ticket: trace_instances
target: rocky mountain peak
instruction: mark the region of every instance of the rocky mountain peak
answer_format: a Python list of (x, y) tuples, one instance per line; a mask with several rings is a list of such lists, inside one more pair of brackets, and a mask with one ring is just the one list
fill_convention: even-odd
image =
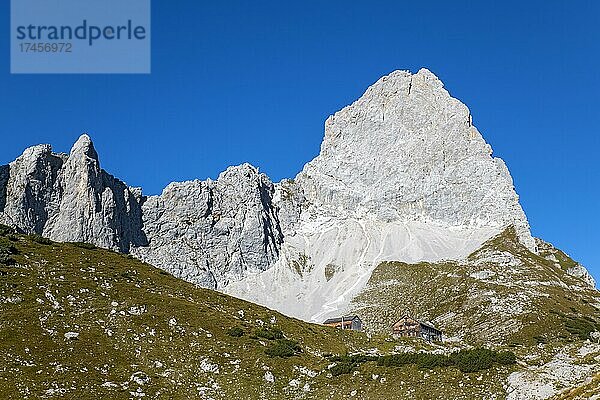
[(224, 171), (219, 174), (218, 180), (220, 181), (230, 179), (235, 179), (236, 177), (240, 177), (244, 176), (248, 177), (257, 176), (259, 173), (259, 169), (256, 167), (248, 163), (243, 163), (236, 166), (230, 166)]
[(132, 244), (144, 244), (145, 239), (141, 229), (141, 197), (138, 190), (130, 190), (127, 185), (101, 170), (97, 153), (88, 134), (82, 134), (73, 146), (69, 155), (53, 153), (50, 145), (38, 145), (26, 149), (22, 155), (8, 165), (0, 168), (0, 194), (2, 198), (0, 212), (0, 222), (16, 227), (25, 232), (40, 234), (58, 241), (75, 241), (88, 242), (106, 248), (128, 252)]
[[(438, 77), (424, 68), (418, 72), (395, 71), (372, 84), (358, 100), (327, 118), (321, 152), (295, 178), (275, 184), (264, 174), (248, 163), (227, 168), (218, 178), (170, 183), (159, 196), (143, 196), (140, 189), (133, 189), (101, 169), (98, 155), (88, 134), (81, 135), (68, 155), (53, 153), (49, 145), (33, 146), (8, 165), (0, 166), (0, 223), (15, 226), (28, 233), (37, 233), (58, 241), (82, 241), (131, 254), (196, 285), (218, 289), (303, 319), (317, 321), (347, 312), (350, 301), (362, 291), (377, 265), (389, 261), (412, 263), (464, 260), (491, 238), (513, 225), (518, 241), (534, 254), (537, 250), (507, 167), (501, 159), (492, 156), (492, 150), (475, 127), (468, 108), (449, 94)], [(582, 265), (564, 265), (571, 275), (589, 279)], [(561, 257), (548, 249), (549, 257)]]
[(83, 133), (74, 144), (71, 149), (69, 158), (82, 157), (84, 156), (98, 163), (99, 163), (99, 158), (89, 134)]
[(375, 268), (383, 261), (397, 261), (411, 263), (463, 260), (488, 240), (513, 225), (520, 243), (533, 252), (537, 249), (509, 172), (501, 158), (492, 157), (492, 150), (473, 124), (470, 110), (446, 90), (440, 80), (427, 69), (412, 74), (408, 71), (395, 71), (371, 85), (360, 98), (327, 119), (320, 154), (306, 165), (293, 181), (284, 181), (277, 185), (275, 199), (285, 236), (278, 261), (269, 269), (230, 284), (224, 290), (229, 293), (303, 319), (317, 322), (348, 312), (349, 301), (361, 292)]
[(220, 288), (251, 273), (257, 273), (268, 268), (277, 260), (283, 237), (273, 199), (275, 188), (269, 178), (252, 165), (245, 163), (238, 166), (233, 166), (221, 173), (216, 181), (211, 180), (171, 183), (160, 196), (150, 196), (143, 206), (143, 221), (144, 231), (149, 240), (149, 245), (135, 248), (133, 254), (152, 264), (161, 266), (176, 276), (205, 287)]
[(45, 157), (51, 154), (52, 150), (51, 145), (47, 144), (41, 144), (39, 145), (32, 146), (24, 150), (22, 154), (14, 161), (11, 163), (19, 163), (34, 164)]
[(422, 68), (416, 75), (406, 71), (396, 71), (380, 79), (367, 90), (361, 98), (328, 118), (325, 124), (325, 136), (319, 156), (307, 164), (296, 178), (316, 211), (339, 215), (340, 209), (349, 216), (361, 218), (368, 215), (386, 221), (419, 221), (447, 226), (491, 226), (501, 228), (510, 225), (516, 226), (523, 243), (531, 249), (535, 249), (527, 220), (518, 200), (510, 173), (501, 159), (492, 157), (492, 151), (472, 122), (469, 109), (445, 90), (441, 81), (430, 71)]

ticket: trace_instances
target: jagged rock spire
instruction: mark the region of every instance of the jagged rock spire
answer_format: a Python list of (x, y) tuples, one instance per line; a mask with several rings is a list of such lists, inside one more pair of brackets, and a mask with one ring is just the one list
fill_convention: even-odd
[(99, 164), (99, 160), (98, 155), (95, 149), (92, 141), (90, 137), (87, 133), (83, 133), (74, 144), (71, 149), (69, 158), (82, 157), (84, 156)]
[(3, 207), (0, 211), (0, 221), (17, 227), (28, 233), (37, 233), (58, 241), (79, 241), (92, 243), (107, 248), (128, 252), (132, 244), (141, 245), (147, 243), (141, 228), (141, 192), (130, 188), (101, 169), (98, 156), (91, 139), (87, 134), (82, 134), (74, 144), (69, 155), (53, 153), (50, 145), (40, 145), (29, 148), (13, 162), (3, 168), (4, 172), (0, 182), (4, 189), (0, 194), (4, 194)]

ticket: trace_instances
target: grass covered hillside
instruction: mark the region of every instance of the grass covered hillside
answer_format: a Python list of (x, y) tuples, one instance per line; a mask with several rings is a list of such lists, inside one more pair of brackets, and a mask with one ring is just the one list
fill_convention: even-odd
[[(496, 346), (471, 347), (453, 342), (441, 345), (429, 344), (417, 339), (393, 340), (385, 335), (369, 337), (363, 333), (341, 331), (292, 319), (270, 310), (214, 291), (198, 288), (127, 256), (79, 243), (54, 243), (37, 236), (16, 235), (8, 229), (0, 228), (0, 399), (139, 399), (346, 399), (429, 399), (433, 398), (454, 399), (510, 398), (516, 391), (509, 381), (518, 374), (530, 374), (534, 365), (524, 347)], [(593, 348), (586, 356), (596, 357)]]
[(519, 243), (514, 229), (508, 228), (505, 232), (490, 240), (463, 262), (448, 262), (409, 264), (398, 262), (384, 262), (375, 269), (365, 289), (351, 303), (352, 312), (362, 316), (366, 329), (379, 334), (389, 332), (390, 327), (398, 317), (408, 314), (418, 319), (430, 321), (443, 330), (448, 341), (460, 345), (492, 345), (511, 348), (529, 368), (528, 373), (517, 373), (511, 377), (514, 388), (521, 387), (531, 390), (536, 386), (542, 387), (539, 398), (545, 398), (569, 386), (581, 384), (600, 369), (600, 347), (589, 341), (597, 341), (594, 331), (600, 331), (600, 294), (578, 268), (578, 264), (562, 252), (539, 240), (540, 255), (534, 254)]
[(568, 343), (580, 339), (586, 340), (593, 330), (600, 330), (600, 292), (581, 279), (566, 272), (576, 263), (562, 252), (558, 254), (563, 262), (553, 261), (531, 252), (518, 242), (514, 230), (509, 230), (487, 242), (463, 263), (451, 262), (409, 264), (397, 262), (385, 262), (378, 266), (372, 275), (365, 290), (353, 301), (353, 311), (362, 316), (366, 329), (376, 333), (386, 333), (397, 317), (405, 313), (420, 319), (432, 321), (444, 330), (446, 335), (473, 345), (489, 343), (523, 346), (554, 342)]
[(503, 381), (517, 366), (503, 359), (500, 353), (483, 351), (446, 356), (447, 349), (415, 341), (415, 345), (439, 356), (408, 355), (394, 356), (398, 342), (370, 339), (364, 334), (337, 330), (292, 319), (271, 310), (209, 290), (198, 288), (127, 256), (78, 243), (54, 243), (40, 237), (17, 235), (2, 227), (0, 238), (0, 399), (96, 398), (101, 399), (155, 398), (174, 399), (242, 399), (405, 398), (428, 399), (433, 394), (445, 398), (504, 397)]

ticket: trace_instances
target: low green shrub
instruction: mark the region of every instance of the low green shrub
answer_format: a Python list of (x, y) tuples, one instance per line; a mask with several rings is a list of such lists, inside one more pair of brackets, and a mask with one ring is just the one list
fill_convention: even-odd
[(351, 355), (345, 354), (347, 355), (330, 355), (327, 357), (329, 361), (336, 362), (336, 364), (328, 370), (334, 376), (339, 376), (339, 375), (352, 373), (359, 365), (365, 362), (372, 361), (378, 361), (381, 357), (372, 355), (358, 354)]
[(589, 339), (591, 331), (592, 332), (600, 329), (600, 325), (587, 319), (576, 317), (567, 317), (564, 322), (565, 328), (570, 334), (577, 336), (582, 340)]
[(391, 355), (381, 356), (377, 361), (377, 365), (381, 366), (390, 367), (399, 367), (410, 364), (416, 364), (418, 360), (418, 353), (400, 353)]
[(497, 353), (491, 350), (483, 348), (474, 348), (476, 349), (464, 350), (451, 354), (449, 358), (452, 364), (458, 367), (463, 372), (475, 372), (488, 369), (492, 366), (495, 361), (496, 355)]
[(233, 327), (227, 330), (227, 335), (231, 336), (232, 337), (240, 337), (244, 335), (244, 331), (242, 328), (238, 327)]
[(3, 236), (16, 233), (14, 232), (16, 231), (12, 228), (8, 226), (1, 224), (0, 225), (0, 236)]
[(437, 367), (447, 367), (453, 364), (450, 358), (444, 355), (423, 353), (418, 355), (417, 362), (417, 366), (422, 369), (433, 369)]
[(52, 241), (38, 234), (31, 234), (33, 235), (29, 235), (30, 239), (35, 242), (39, 244), (45, 245), (49, 245), (52, 244)]
[(333, 376), (337, 376), (345, 374), (349, 374), (353, 372), (359, 364), (355, 363), (340, 362), (335, 365), (329, 369), (329, 371)]
[(335, 362), (352, 363), (358, 363), (358, 364), (369, 361), (376, 361), (381, 357), (362, 354), (357, 354), (351, 355), (345, 354), (347, 355), (331, 355), (328, 357), (329, 361)]
[(264, 328), (260, 328), (255, 332), (255, 336), (258, 337), (270, 340), (282, 339), (283, 337), (283, 333), (280, 329), (273, 327), (262, 327)]
[(491, 368), (494, 364), (505, 365), (511, 365), (517, 362), (515, 354), (509, 351), (498, 352), (493, 350), (482, 348), (474, 348), (453, 353), (449, 355), (424, 353), (401, 353), (383, 356), (377, 358), (377, 365), (387, 367), (399, 367), (411, 364), (416, 364), (419, 368), (426, 369), (431, 369), (439, 367), (444, 367), (455, 366), (463, 372), (475, 372)]
[(7, 265), (11, 265), (15, 264), (15, 260), (11, 256), (18, 253), (17, 248), (6, 238), (0, 236), (0, 264)]
[(502, 351), (504, 352), (499, 352), (496, 356), (496, 361), (498, 364), (505, 365), (511, 365), (516, 363), (516, 355), (513, 353), (509, 351)]
[(15, 260), (7, 254), (0, 252), (0, 265), (13, 265), (15, 264)]
[(127, 270), (128, 271), (124, 271), (119, 274), (122, 278), (129, 280), (134, 280), (135, 278), (135, 277), (131, 271)]
[(285, 339), (277, 339), (268, 346), (264, 353), (272, 357), (276, 357), (287, 358), (295, 355), (303, 351), (300, 345), (296, 341)]

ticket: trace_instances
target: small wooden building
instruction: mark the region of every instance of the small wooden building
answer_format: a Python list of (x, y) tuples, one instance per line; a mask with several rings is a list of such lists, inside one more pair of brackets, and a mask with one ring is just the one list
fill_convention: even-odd
[(327, 319), (323, 324), (329, 326), (341, 329), (347, 329), (359, 331), (362, 329), (362, 322), (358, 316), (355, 315), (351, 316), (344, 316), (336, 318)]
[(434, 327), (431, 323), (419, 321), (409, 316), (405, 315), (394, 323), (392, 326), (392, 335), (395, 337), (419, 337), (429, 341), (442, 341), (442, 331)]

